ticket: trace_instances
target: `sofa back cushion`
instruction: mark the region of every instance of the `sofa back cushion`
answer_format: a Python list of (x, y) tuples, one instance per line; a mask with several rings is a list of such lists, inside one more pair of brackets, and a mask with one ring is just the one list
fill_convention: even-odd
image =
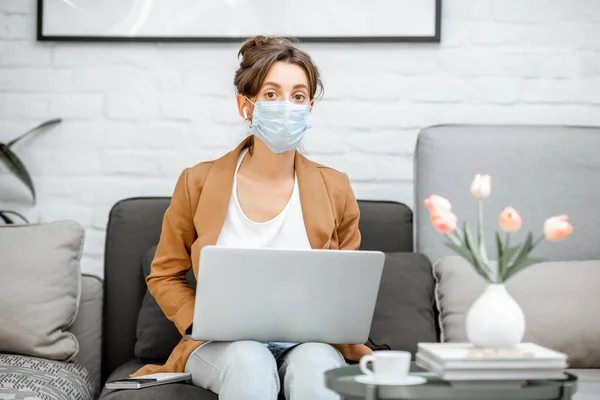
[[(169, 197), (145, 197), (126, 199), (119, 202), (111, 209), (107, 230), (105, 261), (105, 273), (104, 312), (102, 374), (103, 381), (119, 366), (135, 357), (137, 336), (138, 316), (147, 289), (142, 270), (144, 257), (153, 246), (159, 242), (163, 215), (170, 202)], [(412, 212), (406, 205), (393, 202), (359, 201), (361, 216), (359, 225), (362, 235), (361, 249), (378, 250), (389, 252), (412, 252)]]
[(535, 255), (551, 261), (600, 259), (600, 206), (600, 187), (597, 183), (600, 172), (600, 128), (563, 126), (458, 125), (445, 125), (425, 129), (419, 134), (415, 157), (415, 191), (416, 247), (418, 252), (427, 255), (434, 264), (442, 256), (454, 254), (443, 244), (445, 238), (431, 227), (423, 200), (433, 193), (449, 198), (459, 218), (474, 224), (477, 217), (477, 206), (468, 189), (476, 173), (490, 174), (492, 178), (492, 193), (484, 206), (484, 224), (489, 254), (495, 254), (493, 232), (498, 226), (498, 216), (504, 207), (513, 206), (523, 218), (523, 228), (515, 237), (515, 244), (529, 229), (540, 234), (544, 220), (551, 215), (568, 214), (575, 231), (572, 237), (561, 243), (543, 243), (535, 249)]
[(84, 229), (78, 224), (71, 221), (59, 221), (45, 224), (17, 225), (0, 226), (0, 353), (10, 353), (36, 357), (59, 361), (71, 361), (79, 352), (79, 344), (74, 334), (68, 331), (75, 321), (78, 311), (81, 289), (80, 261), (84, 242)]

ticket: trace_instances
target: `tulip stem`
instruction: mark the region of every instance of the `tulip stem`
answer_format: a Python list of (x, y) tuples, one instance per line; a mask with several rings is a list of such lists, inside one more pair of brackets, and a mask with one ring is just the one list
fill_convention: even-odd
[(478, 207), (478, 237), (477, 244), (481, 255), (487, 267), (489, 268), (489, 262), (484, 241), (483, 226), (483, 199), (477, 199)]
[(542, 236), (541, 236), (534, 242), (533, 243), (531, 249), (532, 250), (545, 238), (543, 234)]

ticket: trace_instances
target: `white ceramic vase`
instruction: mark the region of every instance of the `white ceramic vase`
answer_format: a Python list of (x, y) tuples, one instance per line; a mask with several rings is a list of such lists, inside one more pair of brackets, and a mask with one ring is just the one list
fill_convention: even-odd
[(508, 292), (504, 284), (489, 284), (481, 295), (473, 304), (469, 310), (466, 317), (466, 331), (469, 342), (478, 347), (491, 348), (514, 348), (522, 341), (525, 331), (525, 320), (524, 315), (520, 306)]

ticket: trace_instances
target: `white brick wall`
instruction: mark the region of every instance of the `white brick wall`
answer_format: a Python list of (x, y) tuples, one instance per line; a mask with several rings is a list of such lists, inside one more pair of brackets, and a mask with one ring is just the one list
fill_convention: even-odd
[[(169, 195), (182, 168), (225, 153), (244, 136), (244, 125), (235, 110), (232, 82), (238, 44), (161, 44), (35, 43), (35, 0), (0, 0), (0, 141), (6, 141), (47, 118), (60, 117), (65, 121), (59, 128), (30, 139), (15, 149), (31, 169), (40, 196), (37, 208), (30, 208), (26, 190), (0, 167), (0, 207), (19, 209), (40, 220), (74, 219), (86, 226), (87, 234), (83, 270), (101, 275), (105, 225), (111, 205), (128, 196)], [(312, 158), (349, 173), (358, 198), (398, 200), (412, 205), (412, 153), (419, 128), (440, 123), (501, 123), (600, 124), (600, 0), (443, 0), (443, 42), (439, 44), (305, 44), (323, 72), (326, 91), (324, 99), (315, 109), (315, 127), (306, 138), (305, 147)]]

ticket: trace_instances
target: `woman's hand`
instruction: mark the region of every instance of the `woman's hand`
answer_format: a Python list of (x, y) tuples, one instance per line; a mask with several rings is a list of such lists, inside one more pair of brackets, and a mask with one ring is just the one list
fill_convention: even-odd
[(374, 352), (370, 348), (363, 344), (337, 344), (333, 346), (341, 352), (345, 359), (353, 361), (358, 361), (365, 355), (371, 354)]

